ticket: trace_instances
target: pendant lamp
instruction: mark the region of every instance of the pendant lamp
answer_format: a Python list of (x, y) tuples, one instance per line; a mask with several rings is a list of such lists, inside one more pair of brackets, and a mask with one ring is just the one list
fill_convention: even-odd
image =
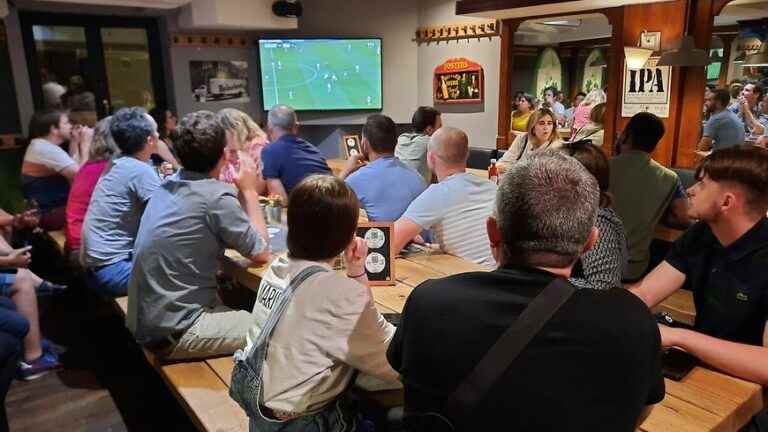
[(685, 35), (679, 42), (678, 48), (664, 52), (656, 65), (665, 66), (706, 66), (710, 63), (708, 53), (702, 49), (696, 48), (693, 37), (689, 35)]

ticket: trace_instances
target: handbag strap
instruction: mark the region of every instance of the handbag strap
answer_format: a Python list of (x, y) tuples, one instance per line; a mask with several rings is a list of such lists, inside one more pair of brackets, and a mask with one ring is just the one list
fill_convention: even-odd
[(474, 408), (488, 393), (495, 382), (504, 374), (511, 364), (547, 322), (573, 294), (576, 288), (563, 278), (556, 278), (534, 299), (502, 335), (480, 361), (475, 368), (459, 385), (449, 398), (443, 412), (447, 414), (460, 426), (469, 421)]

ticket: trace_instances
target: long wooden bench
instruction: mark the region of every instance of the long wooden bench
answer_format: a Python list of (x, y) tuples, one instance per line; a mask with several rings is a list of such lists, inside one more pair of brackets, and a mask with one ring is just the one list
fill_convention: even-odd
[[(150, 364), (156, 369), (182, 405), (199, 430), (213, 432), (248, 431), (248, 419), (245, 413), (234, 400), (229, 397), (228, 390), (232, 367), (232, 360), (231, 356), (215, 359), (164, 364), (152, 353), (145, 349), (144, 354)], [(116, 306), (124, 318), (127, 314), (128, 302), (127, 296), (115, 299)], [(230, 365), (225, 367), (220, 365)]]

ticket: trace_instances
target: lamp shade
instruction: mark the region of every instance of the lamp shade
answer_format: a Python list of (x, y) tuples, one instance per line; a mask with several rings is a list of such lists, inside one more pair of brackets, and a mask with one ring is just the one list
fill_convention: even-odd
[(759, 51), (753, 54), (746, 56), (741, 66), (768, 66), (768, 42), (763, 42)]
[(709, 56), (705, 50), (696, 48), (692, 36), (688, 35), (682, 38), (677, 49), (669, 50), (662, 54), (657, 64), (661, 66), (705, 66), (710, 63)]
[(649, 49), (647, 49), (636, 47), (624, 47), (625, 56), (628, 69), (639, 69), (643, 68), (648, 59), (651, 55), (653, 51)]

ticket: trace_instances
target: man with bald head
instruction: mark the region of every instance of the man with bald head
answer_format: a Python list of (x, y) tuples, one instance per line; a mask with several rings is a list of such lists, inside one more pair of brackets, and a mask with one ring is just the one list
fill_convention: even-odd
[(262, 151), (261, 156), (263, 163), (263, 176), (266, 180), (269, 193), (273, 195), (281, 195), (287, 202), (287, 197), (291, 190), (305, 177), (312, 174), (332, 174), (325, 159), (316, 146), (298, 137), (299, 123), (294, 109), (286, 105), (275, 105), (268, 113), (267, 133), (271, 142)]
[(432, 229), (435, 240), (443, 251), (484, 266), (490, 269), (495, 268), (496, 263), (491, 253), (488, 236), (485, 227), (486, 221), (492, 213), (497, 187), (493, 182), (466, 172), (467, 159), (469, 154), (468, 136), (458, 128), (442, 127), (433, 134), (428, 147), (427, 162), (430, 169), (437, 177), (439, 183), (431, 185), (418, 197), (414, 200), (395, 224), (395, 247), (400, 250), (423, 230)]

